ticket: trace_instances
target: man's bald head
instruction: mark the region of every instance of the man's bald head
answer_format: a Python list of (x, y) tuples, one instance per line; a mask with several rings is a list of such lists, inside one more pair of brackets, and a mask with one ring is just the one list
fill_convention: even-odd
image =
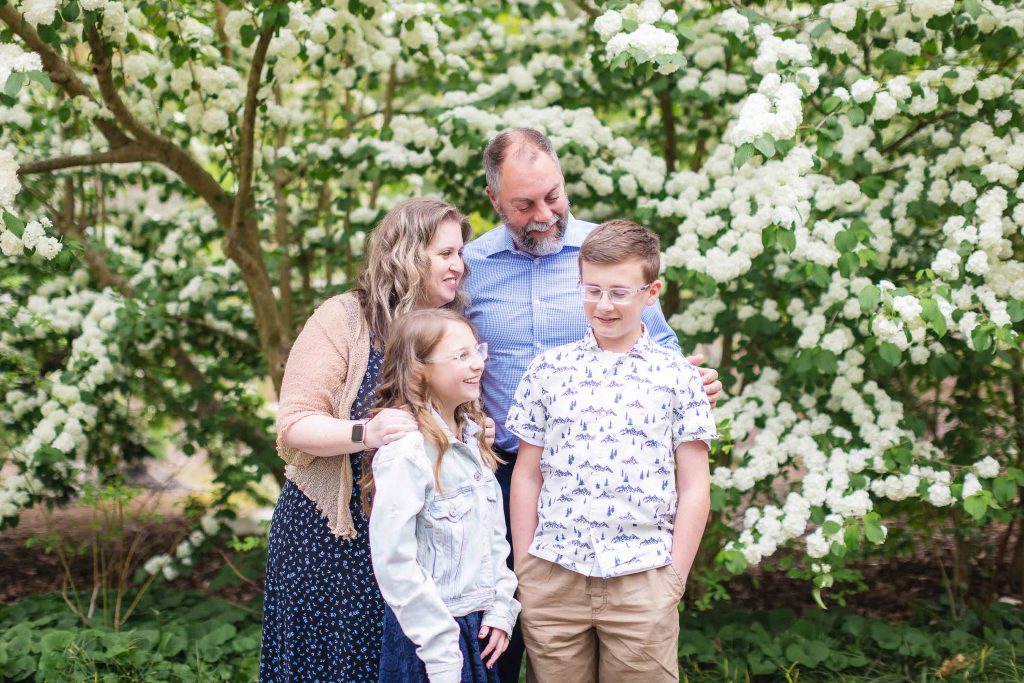
[(493, 193), (500, 192), (501, 176), (506, 160), (533, 162), (541, 154), (546, 154), (554, 162), (560, 173), (560, 167), (556, 153), (550, 140), (540, 131), (530, 128), (510, 128), (502, 131), (489, 142), (484, 153), (484, 167), (487, 186)]

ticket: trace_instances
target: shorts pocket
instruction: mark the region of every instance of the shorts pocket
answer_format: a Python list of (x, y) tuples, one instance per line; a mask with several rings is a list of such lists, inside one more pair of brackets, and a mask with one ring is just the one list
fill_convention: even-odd
[(676, 600), (681, 600), (685, 592), (686, 585), (681, 576), (675, 568), (673, 564), (669, 564), (667, 567), (671, 585), (676, 595)]

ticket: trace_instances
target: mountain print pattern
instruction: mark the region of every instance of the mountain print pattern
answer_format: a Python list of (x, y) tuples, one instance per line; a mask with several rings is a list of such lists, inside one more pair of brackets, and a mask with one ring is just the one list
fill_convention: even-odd
[(548, 350), (533, 360), (515, 393), (505, 428), (531, 444), (542, 446), (541, 467), (543, 482), (538, 503), (539, 522), (530, 553), (587, 576), (615, 577), (669, 564), (676, 503), (674, 449), (683, 442), (719, 438), (698, 370), (683, 357), (656, 344), (645, 330), (631, 351), (623, 354), (601, 351), (591, 330), (583, 340)]

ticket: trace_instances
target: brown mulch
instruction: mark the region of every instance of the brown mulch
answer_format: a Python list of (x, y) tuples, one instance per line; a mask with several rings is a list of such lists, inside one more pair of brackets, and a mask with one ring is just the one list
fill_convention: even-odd
[[(87, 507), (70, 507), (49, 512), (35, 509), (24, 512), (17, 527), (0, 532), (0, 582), (0, 604), (10, 604), (31, 595), (58, 592), (62, 589), (66, 577), (61, 556), (46, 547), (45, 538), (60, 536), (66, 549), (64, 558), (78, 590), (91, 590), (94, 575), (92, 546), (97, 525), (94, 510)], [(189, 529), (180, 513), (180, 500), (165, 493), (155, 503), (146, 502), (144, 516), (126, 515), (126, 546), (138, 539), (138, 545), (134, 553), (136, 567), (160, 552), (172, 554)], [(238, 585), (211, 591), (208, 585), (227, 565), (219, 550), (202, 558), (190, 574), (175, 580), (174, 587), (188, 590), (198, 590), (231, 600), (245, 600), (262, 592), (262, 585), (248, 585), (240, 580)], [(230, 558), (233, 554), (229, 549), (225, 554)]]
[[(26, 542), (59, 531), (65, 540), (83, 551), (68, 557), (69, 567), (79, 590), (90, 589), (93, 575), (92, 554), (89, 549), (93, 536), (94, 517), (91, 508), (72, 507), (51, 512), (32, 510), (25, 512), (18, 527), (0, 532), (0, 574), (5, 580), (0, 583), (0, 603), (14, 603), (30, 595), (60, 591), (65, 576), (60, 559), (36, 539), (27, 547)], [(946, 593), (938, 565), (923, 558), (912, 557), (861, 562), (858, 566), (869, 590), (845, 595), (846, 607), (859, 614), (893, 620), (903, 620), (909, 617), (913, 604), (922, 599), (938, 599)], [(782, 572), (762, 573), (755, 570), (729, 580), (726, 585), (733, 607), (761, 610), (785, 607), (800, 611), (816, 608), (808, 581), (787, 578)], [(130, 518), (126, 525), (130, 535), (141, 534), (137, 556), (140, 562), (158, 553), (171, 553), (187, 529), (174, 497), (164, 497), (151, 511), (157, 513), (144, 519)], [(190, 575), (180, 577), (172, 584), (177, 588), (194, 590), (236, 601), (246, 601), (262, 593), (261, 577), (213, 590), (209, 585), (222, 572), (232, 572), (227, 561), (239, 559), (230, 549), (220, 548), (203, 558)], [(849, 592), (850, 586), (841, 584), (824, 594), (826, 605), (836, 605), (836, 592)]]

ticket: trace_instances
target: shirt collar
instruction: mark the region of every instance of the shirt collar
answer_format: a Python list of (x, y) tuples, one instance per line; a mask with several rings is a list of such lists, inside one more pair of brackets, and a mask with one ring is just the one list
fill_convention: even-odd
[[(489, 257), (505, 251), (519, 253), (515, 246), (508, 228), (502, 224), (494, 229), (498, 238), (493, 240), (484, 256)], [(586, 231), (570, 212), (568, 215), (566, 231), (563, 240), (563, 248), (579, 249), (586, 236)]]
[[(646, 325), (641, 323), (641, 334), (633, 346), (626, 354), (632, 357), (639, 358), (646, 357), (655, 345), (650, 336)], [(592, 328), (588, 328), (586, 335), (579, 343), (581, 349), (594, 352), (596, 353), (602, 351), (597, 342)]]
[[(467, 420), (463, 430), (463, 438), (460, 440), (464, 443), (472, 443), (481, 430), (481, 427), (472, 420)], [(435, 408), (431, 405), (431, 413), (436, 422), (446, 436), (451, 440), (453, 436), (444, 419)]]

